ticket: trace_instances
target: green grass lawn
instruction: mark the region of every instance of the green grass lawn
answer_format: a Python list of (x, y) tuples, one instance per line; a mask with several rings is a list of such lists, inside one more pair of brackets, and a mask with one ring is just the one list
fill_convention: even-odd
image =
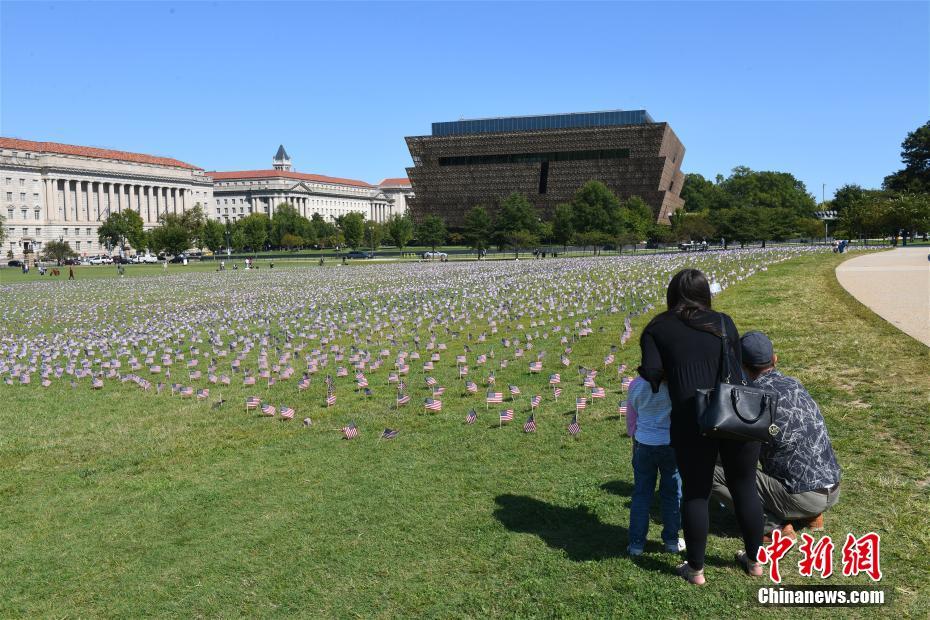
[[(823, 408), (844, 474), (841, 503), (827, 515), (827, 532), (840, 542), (847, 532), (882, 534), (883, 586), (893, 597), (884, 609), (762, 609), (754, 603), (756, 588), (766, 582), (745, 577), (731, 559), (740, 545), (732, 517), (713, 508), (705, 588), (690, 587), (671, 573), (678, 560), (653, 541), (641, 559), (625, 557), (632, 473), (624, 420), (616, 414), (617, 379), (606, 381), (610, 396), (585, 412), (578, 440), (564, 432), (572, 413), (573, 392), (542, 408), (535, 435), (522, 434), (529, 393), (544, 391), (545, 376), (524, 380), (514, 424), (498, 429), (496, 409), (478, 406), (478, 424), (466, 426), (462, 405), (429, 415), (415, 405), (393, 414), (384, 388), (364, 409), (331, 413), (315, 402), (297, 409), (315, 420), (311, 429), (243, 412), (244, 387), (230, 387), (223, 408), (119, 386), (100, 392), (0, 385), (0, 554), (0, 617), (231, 617), (235, 616), (374, 617), (683, 617), (890, 616), (927, 618), (930, 611), (930, 445), (926, 431), (930, 409), (929, 349), (895, 330), (851, 298), (836, 283), (832, 269), (848, 256), (825, 254), (784, 262), (724, 291), (717, 306), (732, 315), (741, 331), (761, 328), (773, 338), (783, 371), (802, 380)], [(571, 358), (594, 367), (623, 321), (619, 313), (594, 325), (609, 328), (580, 341)], [(362, 431), (357, 440), (343, 441), (336, 429), (353, 416)], [(796, 575), (796, 551), (782, 565), (788, 583), (817, 583)], [(436, 373), (452, 393), (460, 393), (454, 367)], [(634, 367), (639, 357), (635, 338), (617, 357)], [(873, 585), (862, 577), (830, 577), (828, 584)], [(386, 426), (402, 430), (396, 440), (379, 442), (378, 435)], [(85, 275), (112, 273), (115, 267), (93, 267)], [(635, 319), (636, 335), (649, 317)], [(414, 401), (426, 395), (415, 383)]]

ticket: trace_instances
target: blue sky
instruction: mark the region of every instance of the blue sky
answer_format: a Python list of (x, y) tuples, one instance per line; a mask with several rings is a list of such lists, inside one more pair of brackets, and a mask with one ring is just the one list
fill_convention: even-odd
[(646, 107), (655, 119), (669, 122), (687, 148), (683, 170), (712, 176), (738, 165), (793, 172), (818, 196), (848, 182), (877, 187), (884, 176), (900, 167), (900, 144), (906, 133), (930, 119), (930, 3), (801, 2), (575, 3), (171, 3), (0, 3), (0, 135), (170, 155), (211, 170), (267, 168), (279, 143), (284, 143), (299, 170), (375, 181), (402, 174), (411, 161), (403, 137), (430, 133), (430, 122), (462, 118)]

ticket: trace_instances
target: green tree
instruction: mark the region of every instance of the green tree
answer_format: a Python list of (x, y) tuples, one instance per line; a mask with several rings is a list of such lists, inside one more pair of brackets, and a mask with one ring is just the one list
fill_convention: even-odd
[(572, 238), (575, 232), (572, 205), (568, 203), (561, 203), (556, 206), (552, 223), (553, 233), (554, 240), (562, 245), (564, 249)]
[(711, 221), (718, 233), (722, 235), (728, 242), (733, 241), (739, 242), (742, 248), (749, 242), (762, 239), (766, 236), (764, 213), (760, 207), (743, 207), (737, 208), (722, 209), (711, 213)]
[(884, 189), (900, 192), (923, 193), (930, 193), (930, 120), (923, 125), (907, 135), (901, 146), (902, 150), (901, 157), (905, 168), (885, 177), (883, 185)]
[(241, 226), (235, 226), (232, 230), (230, 236), (230, 244), (235, 252), (240, 252), (245, 248), (247, 244), (246, 236)]
[(808, 193), (804, 183), (797, 179), (791, 173), (767, 171), (754, 171), (747, 167), (741, 166), (733, 169), (731, 175), (720, 183), (720, 187), (729, 197), (727, 208), (755, 207), (788, 209), (798, 216), (811, 216), (816, 209), (816, 202), (813, 196)]
[(468, 245), (479, 253), (489, 247), (492, 241), (494, 233), (494, 226), (491, 218), (487, 210), (481, 206), (475, 206), (466, 213), (464, 220), (464, 231), (463, 236), (465, 241)]
[(351, 212), (342, 216), (337, 219), (338, 226), (342, 233), (347, 246), (354, 250), (359, 247), (362, 243), (364, 235), (364, 225), (365, 221), (364, 217), (361, 213)]
[(684, 183), (679, 196), (685, 201), (684, 210), (688, 212), (703, 212), (726, 208), (730, 208), (730, 198), (718, 184), (705, 178), (701, 174), (691, 173), (685, 175)]
[(277, 206), (271, 219), (271, 229), (268, 240), (271, 245), (275, 247), (285, 246), (282, 240), (285, 235), (302, 236), (303, 226), (302, 220), (305, 220), (294, 207), (286, 203), (282, 203)]
[(143, 221), (141, 217), (136, 211), (128, 209), (120, 212), (110, 213), (98, 228), (98, 241), (103, 245), (108, 245), (112, 248), (122, 248), (127, 241), (136, 250), (142, 250), (144, 244), (143, 229)]
[(395, 246), (402, 252), (413, 237), (414, 233), (414, 225), (411, 219), (407, 215), (393, 214), (388, 219), (386, 225), (386, 230), (388, 237)]
[(207, 219), (201, 206), (200, 203), (196, 203), (193, 207), (180, 214), (180, 223), (186, 228), (190, 245), (199, 249), (203, 248), (205, 244), (203, 241), (203, 230)]
[(538, 241), (538, 235), (540, 227), (540, 219), (537, 211), (523, 194), (513, 192), (501, 202), (495, 225), (495, 234), (497, 245), (502, 248), (511, 247), (518, 258), (520, 248), (526, 247), (526, 240), (534, 237)]
[(317, 242), (323, 247), (334, 247), (341, 243), (342, 238), (335, 224), (328, 222), (318, 213), (313, 213), (311, 220), (311, 225), (313, 228)]
[(281, 238), (279, 242), (279, 246), (289, 249), (293, 249), (298, 247), (303, 244), (303, 238), (295, 234), (289, 232), (284, 234)]
[(205, 222), (202, 233), (202, 242), (208, 249), (215, 253), (225, 247), (225, 240), (226, 228), (223, 223), (216, 220), (209, 220)]
[(431, 215), (425, 218), (420, 224), (417, 229), (417, 240), (422, 244), (431, 247), (434, 252), (437, 246), (441, 246), (445, 242), (447, 233), (446, 227), (444, 221), (437, 216)]
[(683, 211), (678, 211), (671, 217), (672, 225), (672, 230), (676, 238), (683, 241), (701, 241), (713, 238), (716, 233), (714, 227), (710, 222), (706, 212), (694, 213), (690, 213)]
[(866, 195), (866, 191), (861, 186), (854, 184), (847, 184), (837, 189), (831, 202), (832, 209), (837, 211), (840, 215), (849, 208), (862, 201)]
[(508, 234), (508, 242), (513, 247), (516, 257), (519, 258), (520, 250), (525, 250), (531, 247), (536, 247), (539, 243), (539, 236), (526, 230), (517, 230)]
[(259, 213), (252, 213), (236, 222), (236, 228), (242, 231), (244, 239), (244, 247), (248, 247), (253, 252), (257, 252), (262, 250), (267, 239), (270, 220), (265, 214)]
[(0, 247), (5, 243), (7, 233), (5, 225), (6, 220), (4, 216), (0, 215)]
[(364, 224), (364, 240), (366, 245), (373, 252), (379, 248), (384, 235), (384, 226), (377, 222), (368, 219)]
[(182, 222), (181, 217), (175, 214), (166, 214), (162, 216), (160, 225), (151, 231), (151, 243), (155, 251), (177, 256), (191, 247), (190, 231)]
[(74, 252), (67, 241), (60, 241), (54, 240), (46, 243), (43, 248), (42, 257), (45, 260), (60, 262), (68, 258), (72, 258), (78, 255)]
[(598, 181), (588, 181), (574, 195), (572, 201), (573, 224), (576, 231), (581, 233), (598, 232), (614, 235), (620, 232), (620, 221), (619, 217), (620, 201), (607, 186)]

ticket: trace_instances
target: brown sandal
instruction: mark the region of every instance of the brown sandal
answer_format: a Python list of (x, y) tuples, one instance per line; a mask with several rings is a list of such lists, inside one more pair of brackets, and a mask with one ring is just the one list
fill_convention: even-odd
[(697, 570), (691, 568), (687, 561), (677, 566), (676, 571), (677, 574), (688, 582), (694, 585), (704, 585), (705, 583), (704, 573), (703, 569)]
[(747, 575), (754, 577), (761, 577), (764, 572), (762, 564), (758, 562), (751, 561), (745, 551), (742, 550), (736, 553), (735, 558)]

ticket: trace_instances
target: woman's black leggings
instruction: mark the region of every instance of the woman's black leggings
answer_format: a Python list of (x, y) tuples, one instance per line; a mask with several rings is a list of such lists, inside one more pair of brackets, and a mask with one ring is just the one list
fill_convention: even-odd
[(682, 484), (681, 514), (688, 564), (695, 569), (703, 569), (709, 527), (708, 502), (712, 490), (715, 466), (719, 454), (725, 473), (728, 488), (732, 496), (737, 521), (741, 531), (746, 553), (754, 561), (763, 536), (763, 510), (756, 484), (756, 469), (760, 452), (760, 443), (712, 439), (697, 435), (686, 438), (681, 438), (675, 442), (675, 453)]

